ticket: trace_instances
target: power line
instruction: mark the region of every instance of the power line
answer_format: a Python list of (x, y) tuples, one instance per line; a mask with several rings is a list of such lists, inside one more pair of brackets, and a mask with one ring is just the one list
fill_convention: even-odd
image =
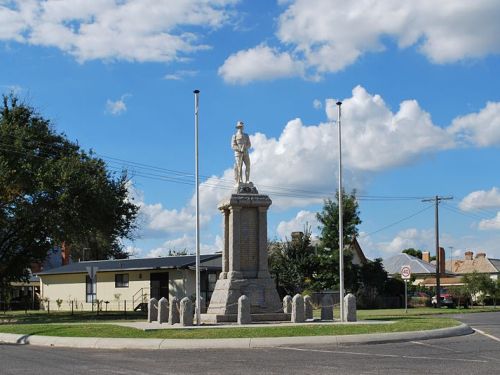
[(416, 212), (397, 221), (392, 223), (372, 232), (360, 236), (360, 238), (364, 238), (377, 233), (394, 226), (400, 223), (410, 219), (414, 217), (431, 208), (432, 206), (433, 205), (429, 205), (426, 207)]

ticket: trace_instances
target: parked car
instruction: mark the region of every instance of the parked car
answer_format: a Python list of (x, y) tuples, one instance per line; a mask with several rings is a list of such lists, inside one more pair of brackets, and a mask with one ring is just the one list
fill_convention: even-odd
[[(443, 289), (442, 290), (440, 296), (441, 302), (441, 306), (445, 306), (450, 308), (454, 308), (460, 305), (466, 308), (470, 306), (472, 304), (470, 298), (463, 298), (459, 299), (458, 297), (454, 296), (447, 291), (449, 290)], [(437, 297), (438, 296), (434, 295), (431, 300), (431, 305), (435, 308), (437, 308)]]
[[(455, 301), (451, 295), (452, 294), (446, 293), (442, 293), (440, 294), (441, 306), (445, 306), (450, 308), (454, 308), (456, 305)], [(432, 297), (431, 302), (432, 306), (437, 309), (437, 297), (436, 295)]]

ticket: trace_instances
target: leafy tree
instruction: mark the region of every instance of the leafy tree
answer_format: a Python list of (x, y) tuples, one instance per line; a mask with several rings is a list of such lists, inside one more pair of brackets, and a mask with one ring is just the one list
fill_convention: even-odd
[(411, 248), (406, 248), (408, 249), (402, 250), (402, 254), (403, 253), (416, 257), (420, 259), (422, 259), (422, 251), (417, 249)]
[(359, 271), (358, 278), (360, 286), (357, 292), (357, 295), (360, 305), (366, 308), (373, 307), (377, 307), (377, 299), (384, 291), (388, 279), (388, 275), (383, 266), (381, 258), (377, 258), (373, 261), (369, 261), (359, 267)]
[(269, 246), (269, 265), (270, 271), (276, 282), (279, 294), (283, 296), (287, 294), (292, 295), (303, 292), (306, 289), (310, 288), (314, 279), (314, 273), (317, 267), (317, 259), (314, 248), (311, 243), (311, 234), (310, 229), (306, 228), (301, 236), (296, 236), (290, 240), (285, 240), (284, 242), (272, 241)]
[(50, 249), (64, 242), (71, 247), (74, 258), (88, 248), (87, 259), (121, 258), (126, 256), (120, 245), (120, 238), (133, 238), (134, 223), (138, 208), (128, 199), (127, 180), (125, 173), (115, 176), (109, 173), (103, 160), (81, 150), (78, 145), (68, 140), (65, 135), (56, 133), (49, 122), (41, 116), (32, 108), (22, 103), (15, 96), (3, 97), (3, 103), (0, 107), (0, 284), (27, 277), (27, 269), (31, 263), (44, 261)]
[[(325, 200), (322, 212), (317, 214), (317, 218), (320, 223), (321, 237), (321, 245), (318, 249), (319, 266), (317, 274), (317, 279), (316, 288), (321, 289), (330, 289), (339, 285), (339, 222), (338, 191), (337, 194), (337, 201)], [(351, 243), (358, 234), (357, 226), (361, 223), (356, 196), (354, 189), (350, 194), (343, 193), (343, 226), (344, 244), (347, 245)], [(345, 288), (355, 291), (358, 287), (358, 270), (356, 266), (352, 264), (352, 254), (348, 249), (344, 253), (344, 278)]]
[(181, 250), (171, 249), (168, 252), (168, 256), (181, 256), (190, 255), (194, 255), (194, 252), (190, 252), (185, 248)]
[(470, 295), (466, 286), (464, 285), (455, 285), (447, 288), (449, 293), (452, 297), (453, 299), (457, 301), (457, 306), (459, 309), (462, 304), (466, 306), (466, 308), (469, 304), (470, 296)]
[(484, 304), (484, 298), (488, 291), (490, 286), (491, 280), (489, 276), (485, 274), (474, 271), (471, 273), (467, 274), (462, 277), (462, 280), (467, 291), (471, 297), (473, 301), (477, 299)]

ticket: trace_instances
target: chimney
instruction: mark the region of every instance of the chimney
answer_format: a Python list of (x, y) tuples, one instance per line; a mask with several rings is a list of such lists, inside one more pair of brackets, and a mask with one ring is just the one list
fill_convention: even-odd
[(429, 251), (425, 251), (423, 252), (422, 253), (422, 260), (425, 262), (430, 263), (430, 253)]
[(66, 242), (63, 242), (61, 246), (61, 256), (62, 264), (63, 266), (69, 264), (70, 260), (70, 245), (66, 244)]
[(473, 258), (473, 252), (469, 250), (465, 252), (465, 260), (472, 260)]
[(444, 248), (440, 247), (439, 250), (439, 268), (440, 274), (445, 274), (446, 272), (445, 262), (446, 260), (446, 254)]
[(478, 252), (476, 255), (476, 259), (479, 258), (486, 258), (486, 253), (484, 252)]

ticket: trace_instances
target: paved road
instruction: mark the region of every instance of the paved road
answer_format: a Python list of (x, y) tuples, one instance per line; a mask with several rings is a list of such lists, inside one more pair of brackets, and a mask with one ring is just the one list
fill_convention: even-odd
[(500, 372), (500, 313), (484, 313), (456, 317), (484, 332), (460, 337), (413, 342), (371, 345), (309, 347), (301, 346), (267, 349), (233, 350), (210, 350), (192, 351), (182, 350), (154, 351), (58, 349), (29, 346), (0, 345), (0, 374), (85, 374), (280, 374), (440, 374), (444, 373), (463, 374), (496, 374)]

